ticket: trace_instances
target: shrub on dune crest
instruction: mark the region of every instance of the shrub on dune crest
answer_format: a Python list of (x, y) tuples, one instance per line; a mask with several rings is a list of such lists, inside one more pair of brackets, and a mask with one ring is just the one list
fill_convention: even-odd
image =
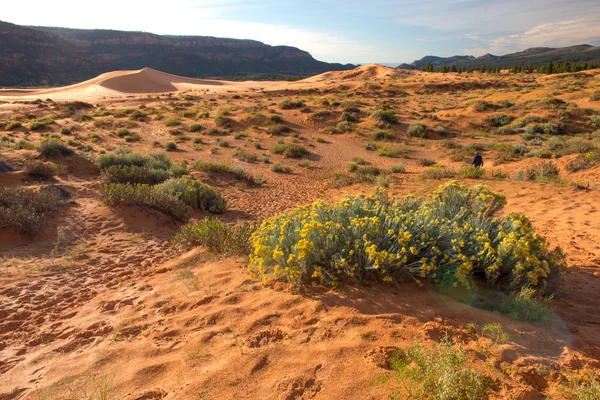
[(0, 187), (0, 229), (5, 229), (10, 228), (14, 229), (22, 235), (31, 237), (38, 233), (44, 224), (44, 219), (46, 214), (55, 209), (63, 202), (60, 191), (55, 187), (51, 186), (47, 186), (36, 190), (26, 188), (12, 187)]
[(340, 281), (357, 281), (368, 279), (392, 281), (407, 275), (415, 280), (471, 287), (475, 276), (485, 276), (488, 286), (515, 289), (528, 285), (540, 289), (563, 274), (565, 259), (560, 247), (550, 251), (544, 238), (536, 234), (528, 218), (518, 214), (510, 214), (502, 218), (495, 218), (506, 202), (505, 198), (481, 185), (471, 190), (455, 181), (440, 186), (427, 200), (417, 200), (411, 197), (401, 200), (388, 200), (382, 196), (366, 197), (349, 197), (332, 204), (319, 201), (264, 221), (252, 237), (253, 251), (250, 258), (249, 270), (253, 277), (266, 281), (270, 278), (284, 278), (294, 283), (315, 280), (332, 285)]
[(217, 192), (209, 186), (196, 180), (186, 177), (170, 179), (155, 187), (159, 191), (176, 197), (193, 208), (197, 208), (207, 212), (220, 214), (224, 212), (226, 208), (226, 200)]
[(205, 219), (184, 225), (174, 239), (175, 243), (187, 246), (207, 246), (210, 250), (221, 254), (230, 255), (246, 255), (250, 250), (250, 237), (255, 227), (252, 223), (244, 222), (239, 222), (234, 225), (225, 225), (219, 218), (205, 218)]
[(162, 191), (155, 186), (141, 184), (133, 185), (118, 183), (109, 183), (101, 186), (97, 193), (98, 198), (107, 205), (111, 206), (119, 204), (134, 205), (155, 209), (175, 218), (181, 221), (187, 221), (191, 216), (193, 209), (173, 194)]

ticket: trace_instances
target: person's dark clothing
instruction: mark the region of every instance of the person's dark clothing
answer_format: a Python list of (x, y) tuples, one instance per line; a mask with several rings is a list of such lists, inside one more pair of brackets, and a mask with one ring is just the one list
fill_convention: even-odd
[(484, 165), (482, 156), (480, 154), (476, 154), (472, 162), (472, 164), (476, 167), (483, 167), (483, 165)]

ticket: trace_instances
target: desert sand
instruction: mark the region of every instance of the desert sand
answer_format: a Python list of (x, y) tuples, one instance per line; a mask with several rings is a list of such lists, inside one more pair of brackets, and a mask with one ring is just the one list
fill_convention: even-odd
[[(485, 122), (490, 114), (507, 113), (515, 118), (533, 114), (550, 121), (561, 119), (573, 133), (595, 131), (587, 122), (588, 115), (600, 112), (600, 102), (588, 99), (600, 86), (600, 70), (554, 76), (447, 74), (400, 71), (371, 64), (352, 71), (327, 73), (296, 82), (229, 82), (183, 78), (150, 69), (110, 72), (91, 80), (62, 88), (0, 91), (0, 122), (23, 121), (22, 126), (2, 133), (7, 138), (0, 148), (0, 160), (15, 169), (0, 174), (0, 187), (37, 187), (46, 183), (27, 176), (21, 167), (30, 159), (41, 159), (65, 166), (51, 182), (69, 191), (71, 201), (53, 213), (34, 240), (7, 229), (0, 232), (0, 399), (380, 399), (397, 394), (398, 382), (387, 378), (386, 356), (395, 348), (406, 348), (417, 338), (431, 347), (445, 335), (453, 337), (473, 352), (486, 341), (466, 329), (469, 324), (499, 323), (510, 338), (473, 363), (487, 363), (495, 371), (492, 398), (528, 399), (561, 398), (562, 373), (600, 372), (600, 167), (569, 173), (565, 166), (578, 156), (572, 153), (555, 159), (561, 181), (534, 182), (511, 179), (515, 173), (541, 160), (522, 157), (503, 163), (497, 162), (498, 143), (510, 146), (524, 142), (519, 134), (498, 135)], [(375, 186), (365, 181), (333, 186), (331, 174), (343, 172), (357, 156), (384, 171), (402, 162), (407, 172), (392, 175), (387, 190), (391, 196), (427, 195), (445, 180), (423, 179), (424, 158), (457, 170), (466, 162), (453, 159), (444, 139), (464, 145), (480, 144), (488, 172), (502, 171), (506, 178), (461, 179), (467, 186), (483, 183), (508, 197), (505, 211), (528, 214), (539, 233), (566, 252), (568, 263), (566, 282), (551, 303), (552, 318), (544, 322), (522, 322), (496, 312), (475, 308), (408, 281), (397, 286), (378, 284), (297, 287), (283, 283), (262, 284), (249, 278), (244, 257), (222, 257), (204, 248), (182, 249), (171, 242), (181, 223), (157, 211), (134, 206), (107, 207), (93, 195), (102, 178), (94, 160), (99, 154), (125, 148), (138, 153), (159, 152), (166, 142), (177, 141), (177, 150), (165, 153), (175, 162), (211, 161), (228, 163), (266, 181), (261, 185), (239, 183), (229, 176), (197, 171), (191, 173), (215, 188), (228, 200), (228, 210), (219, 217), (228, 223), (240, 220), (257, 221), (318, 199), (333, 201), (348, 194), (371, 193)], [(382, 157), (364, 147), (378, 128), (369, 113), (385, 100), (401, 122), (384, 128), (398, 138), (387, 144), (409, 147), (410, 155), (400, 158)], [(289, 129), (284, 140), (298, 143), (311, 150), (304, 163), (265, 151), (280, 139), (256, 113), (279, 116)], [(75, 155), (44, 158), (33, 147), (15, 148), (20, 139), (34, 144), (49, 134), (71, 142)], [(359, 108), (360, 119), (349, 133), (330, 133), (349, 103)], [(471, 104), (479, 99), (491, 102), (510, 101), (514, 106), (495, 112), (476, 112)], [(433, 129), (428, 138), (408, 137), (409, 125), (419, 122)], [(285, 98), (300, 99), (309, 109), (281, 109), (277, 104)], [(141, 110), (150, 115), (145, 121), (128, 123), (129, 113), (117, 114), (117, 110)], [(568, 112), (544, 107), (547, 98), (559, 98), (569, 105)], [(292, 167), (291, 173), (274, 173), (260, 157)], [(225, 129), (228, 146), (219, 145), (216, 137), (205, 134), (210, 128)], [(51, 116), (54, 121), (36, 132), (28, 128), (32, 120)], [(96, 107), (65, 112), (63, 105), (76, 101), (89, 102)], [(230, 120), (226, 127), (217, 126), (214, 116), (225, 106)], [(244, 162), (234, 155), (237, 148), (258, 156), (257, 162)], [(114, 133), (123, 128), (130, 130), (131, 142)], [(186, 132), (191, 122), (203, 125), (199, 133)], [(164, 126), (169, 117), (179, 120), (175, 127)], [(437, 134), (436, 126), (443, 126), (448, 134)], [(209, 215), (196, 210), (195, 220)], [(329, 111), (316, 119), (315, 112)]]

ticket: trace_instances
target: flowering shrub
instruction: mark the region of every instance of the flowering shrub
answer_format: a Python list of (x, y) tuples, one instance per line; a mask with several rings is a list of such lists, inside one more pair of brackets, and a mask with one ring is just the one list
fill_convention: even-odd
[(381, 194), (370, 197), (361, 196), (345, 198), (333, 204), (320, 201), (265, 220), (252, 237), (253, 250), (248, 268), (253, 277), (263, 280), (285, 278), (294, 283), (313, 279), (330, 285), (345, 280), (375, 279), (389, 282), (404, 276), (409, 276), (418, 282), (429, 281), (467, 287), (472, 286), (474, 275), (485, 277), (489, 286), (516, 289), (527, 285), (543, 289), (549, 281), (562, 275), (566, 260), (560, 248), (549, 252), (545, 239), (535, 233), (528, 218), (518, 214), (510, 214), (503, 218), (494, 218), (507, 202), (504, 197), (479, 184), (472, 191), (454, 180), (437, 189), (426, 201), (410, 197), (400, 200), (390, 200)]

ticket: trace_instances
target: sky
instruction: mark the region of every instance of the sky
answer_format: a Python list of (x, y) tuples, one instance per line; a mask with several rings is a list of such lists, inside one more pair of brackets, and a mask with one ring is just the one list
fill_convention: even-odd
[(31, 25), (91, 29), (108, 29), (151, 32), (157, 34), (196, 35), (258, 40), (271, 45), (289, 45), (308, 51), (317, 59), (330, 62), (353, 63), (392, 63), (411, 62), (424, 56), (481, 55), (488, 53), (498, 55), (524, 50), (531, 47), (558, 47), (579, 44), (600, 45), (600, 0), (318, 0), (105, 0), (92, 2), (83, 0), (30, 0), (4, 1), (1, 7), (0, 20), (22, 25)]

